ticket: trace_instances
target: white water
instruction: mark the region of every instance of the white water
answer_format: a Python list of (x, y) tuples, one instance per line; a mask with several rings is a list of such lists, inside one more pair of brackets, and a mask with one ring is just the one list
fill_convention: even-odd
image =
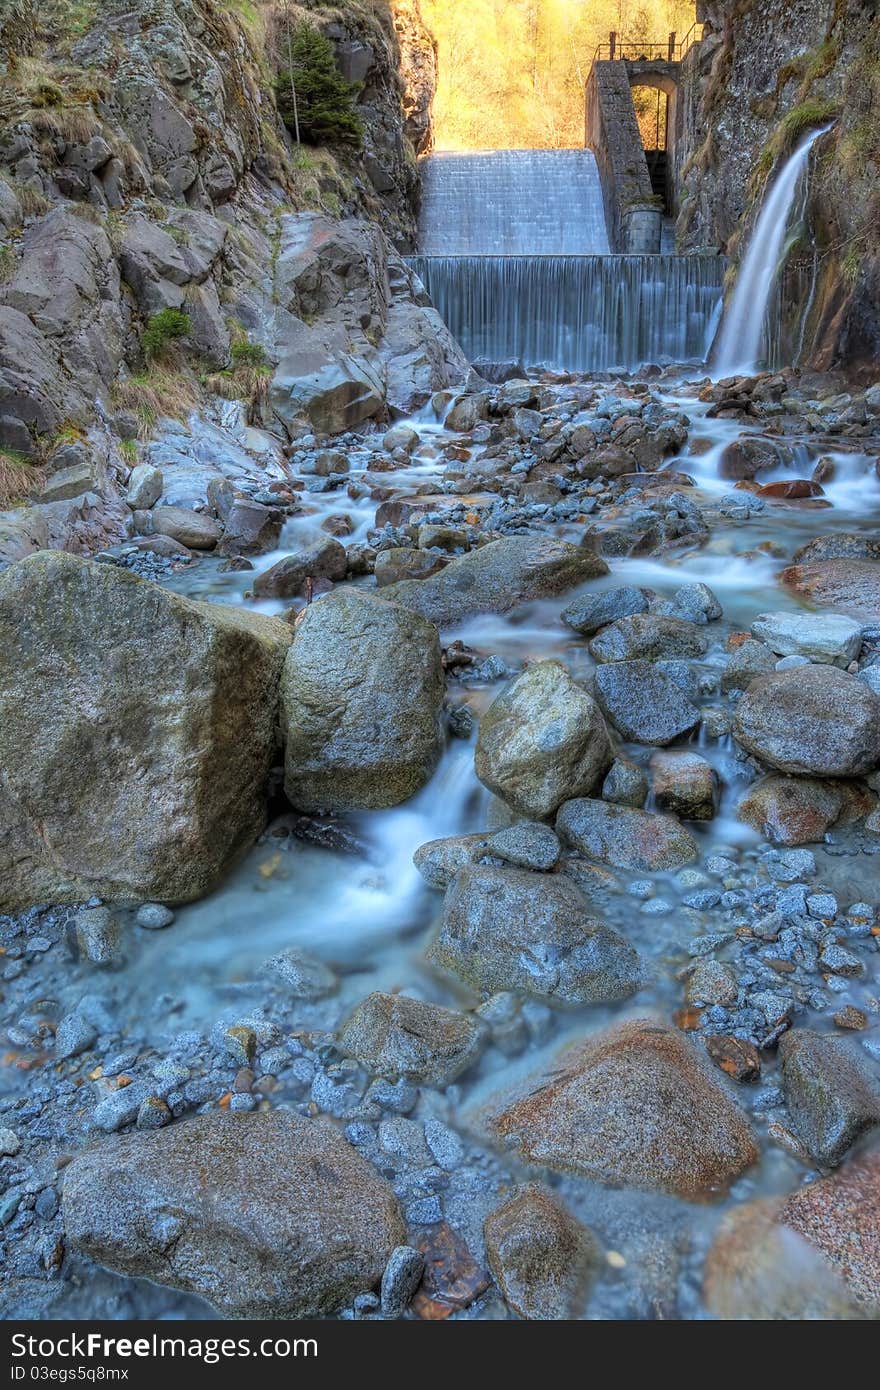
[(826, 126), (810, 133), (789, 158), (775, 181), (758, 218), (737, 281), (729, 309), (724, 316), (714, 362), (714, 374), (719, 377), (754, 371), (761, 357), (761, 349), (766, 340), (765, 321), (772, 291), (780, 269), (780, 257), (793, 203), (813, 145), (830, 127)]
[(508, 150), (433, 155), (421, 163), (423, 190), (419, 243), (423, 255), (440, 256), (561, 255), (608, 255), (609, 247), (601, 187), (595, 155), (589, 150)]

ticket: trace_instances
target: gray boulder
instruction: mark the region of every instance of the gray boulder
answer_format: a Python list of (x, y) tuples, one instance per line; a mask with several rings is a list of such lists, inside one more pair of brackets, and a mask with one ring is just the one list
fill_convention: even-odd
[(637, 952), (622, 938), (591, 915), (589, 903), (574, 883), (564, 876), (538, 874), (519, 869), (474, 866), (462, 868), (447, 891), (440, 932), (427, 953), (431, 960), (460, 977), (477, 992), (484, 995), (513, 990), (561, 1004), (601, 1003), (628, 998), (641, 986), (641, 969)]
[(306, 1120), (288, 1110), (240, 1114), (214, 1111), (152, 1133), (141, 1132), (106, 1142), (78, 1156), (65, 1171), (62, 1202), (67, 1245), (123, 1275), (146, 1278), (203, 1297), (224, 1317), (297, 1319), (328, 1316), (365, 1289), (377, 1287), (390, 1254), (406, 1234), (392, 1189), (327, 1120)]
[(163, 489), (163, 476), (161, 470), (143, 462), (135, 466), (129, 478), (126, 494), (126, 500), (133, 511), (153, 508), (161, 497)]
[(626, 740), (654, 746), (664, 746), (694, 729), (700, 723), (700, 713), (673, 680), (648, 660), (615, 661), (598, 667), (595, 674), (595, 695), (601, 708)]
[(189, 549), (202, 550), (214, 549), (221, 537), (221, 530), (214, 518), (205, 513), (198, 513), (179, 506), (162, 506), (153, 508), (151, 515), (153, 533), (168, 536)]
[(646, 613), (622, 618), (602, 630), (589, 644), (589, 651), (597, 663), (629, 661), (641, 659), (655, 660), (664, 658), (701, 657), (708, 649), (708, 639), (697, 625), (684, 619), (669, 616)]
[(428, 842), (418, 848), (413, 857), (414, 865), (428, 884), (432, 887), (444, 890), (448, 887), (460, 869), (479, 860), (489, 854), (489, 836), (481, 833), (464, 836), (447, 837)]
[(856, 1140), (880, 1123), (880, 1082), (846, 1040), (799, 1028), (782, 1035), (779, 1047), (782, 1070), (782, 1083), (792, 1127), (817, 1165), (828, 1168), (838, 1165)]
[(486, 1029), (480, 1021), (463, 1013), (402, 995), (373, 993), (360, 1003), (339, 1032), (339, 1045), (345, 1053), (354, 1057), (372, 1074), (391, 1079), (402, 1077), (441, 1088), (448, 1086), (478, 1058), (484, 1044)]
[(487, 851), (492, 857), (499, 858), (518, 867), (544, 872), (552, 870), (559, 860), (561, 849), (558, 838), (550, 827), (539, 822), (521, 821), (497, 831), (488, 838)]
[(444, 688), (439, 641), (436, 628), (408, 610), (357, 590), (341, 590), (314, 603), (299, 622), (282, 678), (282, 711), (286, 739), (285, 790), (292, 804), (302, 811), (373, 809), (394, 806), (408, 799), (428, 781), (439, 759), (442, 743), (440, 713)]
[(586, 595), (574, 600), (561, 614), (562, 621), (582, 635), (591, 636), (602, 628), (624, 617), (647, 612), (648, 600), (642, 590), (629, 586), (606, 590), (600, 593)]
[(403, 604), (439, 625), (449, 625), (473, 614), (504, 612), (521, 603), (558, 594), (584, 581), (608, 573), (606, 563), (591, 551), (551, 537), (532, 535), (499, 539), (455, 559), (440, 572), (423, 581), (404, 581), (384, 589), (383, 597)]
[(721, 675), (720, 687), (723, 693), (746, 689), (756, 677), (773, 672), (775, 668), (775, 658), (769, 648), (760, 642), (747, 637), (732, 653)]
[(612, 763), (612, 749), (604, 719), (593, 698), (576, 683), (561, 662), (545, 661), (530, 666), (506, 687), (481, 718), (475, 754), (475, 769), (480, 780), (519, 814), (537, 819), (551, 816), (563, 801), (590, 792)]
[(862, 624), (842, 614), (796, 613), (780, 612), (760, 615), (751, 625), (752, 635), (779, 657), (794, 655), (808, 657), (811, 661), (845, 667), (858, 656), (862, 643)]
[(275, 752), (279, 679), (291, 632), (287, 624), (226, 605), (194, 603), (116, 568), (56, 552), (42, 552), (11, 567), (0, 579), (0, 912), (40, 902), (84, 901), (94, 894), (111, 901), (188, 901), (206, 894), (262, 830), (265, 819), (264, 789)]
[(734, 726), (735, 737), (744, 748), (772, 767), (790, 774), (826, 777), (859, 777), (875, 769), (880, 761), (880, 698), (853, 676), (827, 665), (810, 665), (761, 677), (752, 682), (737, 704)]
[(256, 577), (253, 587), (254, 596), (260, 598), (289, 598), (298, 595), (308, 579), (324, 578), (335, 582), (345, 577), (348, 563), (345, 547), (335, 538), (327, 536), (296, 553), (285, 557)]
[(564, 804), (557, 815), (556, 830), (563, 842), (587, 856), (618, 868), (654, 871), (677, 869), (698, 859), (698, 846), (692, 835), (672, 817), (641, 811), (627, 806), (589, 799), (575, 799)]

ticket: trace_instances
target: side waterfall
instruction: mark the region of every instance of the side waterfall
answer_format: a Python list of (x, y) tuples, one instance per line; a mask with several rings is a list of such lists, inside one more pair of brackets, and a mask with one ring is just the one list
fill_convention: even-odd
[(723, 318), (720, 335), (713, 357), (714, 375), (721, 376), (753, 372), (761, 358), (761, 350), (767, 341), (765, 323), (772, 292), (780, 270), (780, 255), (794, 200), (813, 145), (831, 126), (827, 125), (809, 133), (783, 166), (762, 208), (750, 240), (729, 308)]

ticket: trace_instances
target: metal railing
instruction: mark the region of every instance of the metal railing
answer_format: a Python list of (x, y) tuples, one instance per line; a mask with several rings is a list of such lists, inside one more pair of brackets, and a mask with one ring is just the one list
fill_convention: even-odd
[(692, 47), (702, 39), (703, 27), (702, 23), (695, 23), (681, 41), (675, 32), (670, 33), (666, 42), (624, 41), (617, 32), (610, 32), (608, 43), (598, 45), (592, 61), (612, 61), (621, 60), (631, 62), (681, 62)]

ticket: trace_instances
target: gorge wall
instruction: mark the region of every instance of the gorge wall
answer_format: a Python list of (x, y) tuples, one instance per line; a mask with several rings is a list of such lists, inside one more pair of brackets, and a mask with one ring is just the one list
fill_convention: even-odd
[(880, 352), (880, 28), (875, 0), (706, 0), (697, 9), (705, 25), (704, 42), (689, 55), (684, 66), (676, 155), (676, 179), (679, 202), (677, 234), (681, 251), (716, 247), (730, 256), (733, 277), (771, 175), (808, 130), (833, 120), (834, 126), (816, 147), (808, 196), (788, 243), (781, 285), (780, 356), (824, 368), (835, 364), (868, 365)]

